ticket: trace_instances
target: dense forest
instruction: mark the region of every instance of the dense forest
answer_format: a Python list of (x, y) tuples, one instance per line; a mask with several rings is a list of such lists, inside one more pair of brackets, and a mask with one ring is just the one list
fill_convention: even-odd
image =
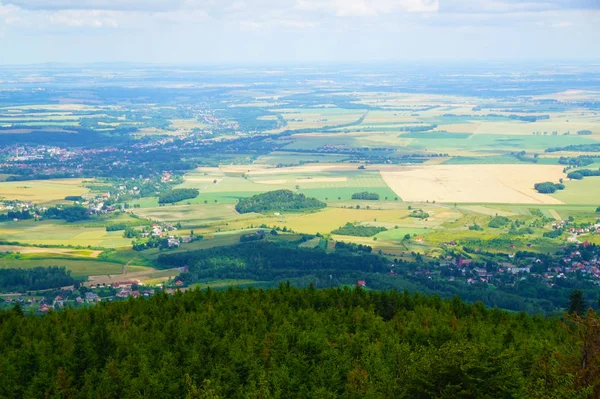
[(44, 217), (55, 219), (62, 219), (70, 223), (78, 221), (85, 220), (89, 218), (88, 210), (84, 207), (75, 205), (77, 206), (52, 207), (48, 208), (44, 213)]
[(351, 236), (370, 237), (387, 230), (385, 227), (370, 226), (364, 225), (355, 224), (348, 222), (343, 226), (337, 229), (332, 231), (332, 234)]
[(261, 281), (274, 281), (311, 275), (317, 273), (322, 276), (350, 272), (385, 272), (389, 263), (384, 258), (374, 255), (361, 254), (357, 255), (340, 253), (327, 253), (323, 251), (282, 246), (272, 242), (258, 241), (252, 241), (228, 247), (219, 247), (205, 250), (167, 254), (161, 254), (157, 261), (160, 266), (168, 268), (188, 266), (189, 272), (180, 274), (179, 279), (187, 283), (193, 283), (207, 278), (218, 279), (253, 279)]
[(252, 196), (252, 197), (240, 199), (236, 205), (236, 210), (240, 213), (246, 213), (255, 212), (259, 213), (269, 211), (295, 211), (307, 209), (318, 209), (325, 208), (326, 204), (314, 198), (307, 197), (303, 194), (297, 194), (289, 190), (277, 190), (269, 192)]
[(71, 272), (62, 267), (38, 267), (29, 269), (0, 268), (0, 292), (9, 292), (7, 293), (40, 290), (69, 286), (75, 284), (75, 279), (71, 276)]
[(163, 193), (159, 196), (158, 203), (161, 204), (175, 203), (181, 201), (189, 199), (193, 199), (199, 196), (199, 190), (195, 189), (173, 189)]
[(20, 307), (0, 312), (0, 397), (21, 398), (328, 398), (514, 398), (580, 398), (597, 397), (599, 392), (599, 318), (592, 312), (584, 319), (572, 314), (565, 323), (557, 319), (509, 313), (487, 309), (479, 303), (469, 305), (456, 298), (449, 300), (405, 293), (367, 291), (357, 288), (318, 290), (311, 287), (302, 290), (282, 284), (277, 290), (196, 290), (169, 296), (159, 293), (150, 298), (100, 304), (94, 307), (53, 311), (42, 317), (24, 315)]

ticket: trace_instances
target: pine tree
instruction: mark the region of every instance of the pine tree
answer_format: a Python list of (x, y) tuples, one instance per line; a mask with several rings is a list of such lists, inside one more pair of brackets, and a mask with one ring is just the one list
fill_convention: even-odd
[(587, 308), (585, 300), (583, 296), (583, 292), (579, 290), (574, 290), (570, 295), (569, 299), (568, 308), (568, 313), (572, 314), (585, 315)]

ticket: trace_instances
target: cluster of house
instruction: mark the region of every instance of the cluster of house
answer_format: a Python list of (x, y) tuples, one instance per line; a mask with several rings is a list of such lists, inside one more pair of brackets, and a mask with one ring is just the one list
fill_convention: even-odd
[(173, 233), (179, 229), (171, 223), (165, 223), (163, 224), (154, 224), (151, 226), (151, 230), (143, 232), (141, 236), (144, 238), (152, 237), (155, 238), (166, 238), (168, 243), (168, 247), (171, 248), (179, 247), (183, 243), (189, 243), (194, 241), (194, 236), (180, 237), (176, 237)]
[[(4, 300), (4, 305), (10, 305), (18, 303), (22, 305), (31, 306), (38, 304), (40, 313), (47, 313), (51, 309), (59, 309), (65, 307), (66, 298), (61, 295), (57, 295), (52, 301), (42, 298), (38, 300), (34, 297), (30, 297), (26, 299), (21, 296), (15, 298), (9, 297)], [(79, 304), (100, 302), (100, 297), (95, 293), (90, 291), (85, 293), (83, 297), (79, 296), (75, 299), (75, 303)]]
[[(588, 225), (584, 227), (568, 227), (566, 231), (576, 236), (581, 235), (593, 233), (600, 234), (600, 222), (596, 222), (598, 223)], [(551, 226), (555, 229), (563, 229), (567, 227), (570, 222), (563, 220), (561, 221), (553, 222)]]
[(157, 224), (153, 224), (151, 227), (151, 231), (149, 231), (142, 233), (142, 237), (152, 237), (163, 238), (166, 236), (173, 237), (172, 234), (169, 234), (170, 232), (177, 231), (177, 227), (170, 223), (164, 223), (163, 225)]
[[(129, 298), (150, 297), (155, 294), (155, 289), (141, 289), (143, 286), (141, 282), (137, 280), (129, 280), (112, 283), (108, 286), (118, 291), (113, 296), (105, 297), (101, 297), (92, 290), (107, 288), (106, 284), (101, 285), (99, 284), (95, 287), (91, 287), (85, 294), (72, 298), (77, 291), (73, 288), (62, 293), (62, 295), (58, 295), (51, 299), (28, 297), (23, 297), (22, 295), (6, 297), (3, 301), (4, 305), (12, 306), (18, 303), (23, 306), (38, 306), (39, 312), (46, 313), (50, 310), (54, 310), (63, 308), (68, 305), (80, 305), (97, 303), (103, 300), (121, 300)], [(180, 279), (172, 283), (174, 287), (178, 288), (182, 288), (186, 285)], [(168, 288), (165, 292), (170, 293), (174, 292), (174, 288)]]
[(67, 159), (74, 154), (66, 149), (53, 146), (39, 145), (41, 146), (13, 146), (5, 148), (4, 152), (8, 154), (7, 161), (13, 162), (39, 160), (45, 159), (47, 157), (51, 157), (61, 159)]
[[(555, 258), (550, 266), (544, 267), (544, 263), (541, 259), (534, 257), (523, 259), (516, 262), (514, 254), (507, 256), (508, 261), (497, 264), (492, 268), (481, 267), (481, 263), (475, 263), (470, 259), (459, 257), (454, 259), (441, 261), (438, 268), (424, 268), (411, 272), (416, 276), (429, 279), (440, 278), (452, 281), (459, 279), (471, 284), (483, 282), (490, 283), (500, 279), (505, 282), (523, 278), (530, 276), (539, 279), (546, 285), (553, 286), (556, 279), (582, 278), (587, 279), (600, 286), (600, 253), (596, 252), (592, 257), (587, 250), (587, 256), (582, 256), (582, 251), (593, 245), (586, 241), (576, 246), (562, 248), (567, 254), (560, 258)], [(390, 271), (387, 275), (396, 276), (394, 265), (390, 265)]]
[(39, 217), (36, 212), (44, 212), (48, 208), (44, 207), (39, 208), (31, 202), (26, 202), (14, 200), (2, 200), (0, 203), (0, 212), (5, 211), (30, 211), (33, 217)]
[(214, 128), (229, 129), (237, 130), (239, 127), (239, 123), (231, 120), (221, 120), (215, 116), (214, 112), (209, 110), (204, 110), (199, 113), (199, 117), (208, 125)]

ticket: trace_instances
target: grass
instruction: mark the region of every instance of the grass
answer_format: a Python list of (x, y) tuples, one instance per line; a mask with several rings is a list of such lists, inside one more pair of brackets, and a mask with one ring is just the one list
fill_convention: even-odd
[(0, 223), (0, 240), (4, 241), (43, 245), (59, 246), (64, 245), (81, 246), (85, 247), (90, 246), (94, 247), (113, 248), (123, 247), (131, 245), (131, 240), (122, 237), (122, 232), (118, 231), (112, 232), (106, 232), (104, 227), (100, 227), (90, 228), (84, 227), (85, 222), (73, 223), (68, 223), (63, 221), (53, 220), (40, 221), (26, 220), (28, 221), (11, 222), (13, 221)]
[(302, 243), (298, 246), (301, 248), (315, 248), (319, 246), (320, 246), (321, 240), (321, 238), (317, 237)]
[(440, 131), (434, 131), (432, 132), (412, 132), (403, 134), (400, 136), (401, 138), (422, 139), (432, 140), (449, 139), (468, 139), (473, 135), (469, 133), (452, 133)]
[(586, 204), (600, 206), (600, 177), (587, 177), (582, 180), (565, 181), (565, 190), (559, 191), (552, 195), (555, 198), (568, 204)]
[(250, 280), (245, 280), (241, 279), (239, 280), (227, 279), (222, 280), (216, 280), (194, 284), (189, 287), (192, 289), (197, 288), (201, 289), (212, 288), (227, 288), (232, 286), (235, 287), (246, 287), (260, 285), (269, 284), (265, 282)]
[(403, 240), (406, 234), (413, 236), (414, 235), (420, 236), (428, 233), (433, 230), (423, 228), (413, 227), (415, 228), (407, 227), (400, 227), (397, 229), (393, 229), (377, 234), (376, 236), (378, 240), (394, 240), (398, 241)]
[[(96, 275), (107, 275), (120, 274), (123, 268), (123, 264), (89, 260), (50, 259), (12, 259), (0, 258), (0, 268), (21, 268), (26, 269), (38, 267), (42, 267), (59, 266), (64, 267), (72, 273), (73, 277), (86, 277)], [(141, 271), (147, 268), (135, 267), (131, 269), (129, 267), (127, 271)]]

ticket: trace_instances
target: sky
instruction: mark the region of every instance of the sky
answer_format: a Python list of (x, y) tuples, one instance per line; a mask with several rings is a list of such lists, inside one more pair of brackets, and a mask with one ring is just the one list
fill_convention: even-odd
[(555, 60), (600, 59), (600, 0), (0, 0), (0, 64), (120, 62), (218, 64), (249, 64), (334, 62), (425, 61)]

